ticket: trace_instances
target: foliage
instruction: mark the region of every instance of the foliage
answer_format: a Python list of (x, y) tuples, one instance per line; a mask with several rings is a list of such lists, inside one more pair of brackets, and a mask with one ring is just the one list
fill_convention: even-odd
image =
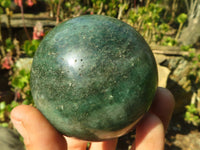
[(142, 7), (137, 8), (139, 9), (132, 9), (129, 11), (128, 18), (128, 23), (135, 27), (143, 36), (147, 41), (149, 43), (156, 43), (160, 44), (163, 39), (164, 35), (170, 28), (170, 26), (163, 20), (163, 16), (164, 8), (160, 7), (160, 5), (156, 3), (150, 3), (149, 5)]
[(182, 46), (181, 49), (185, 51), (188, 51), (189, 52), (189, 56), (187, 58), (191, 63), (192, 64), (191, 67), (189, 75), (188, 73), (188, 78), (190, 78), (192, 85), (195, 90), (199, 90), (198, 89), (200, 86), (200, 54), (198, 54), (196, 53), (196, 49), (195, 49), (188, 45), (189, 46)]
[(16, 72), (18, 73), (14, 75), (11, 79), (11, 83), (12, 89), (16, 94), (16, 99), (22, 99), (24, 104), (29, 104), (33, 103), (32, 95), (31, 94), (29, 82), (30, 78), (30, 71), (28, 71), (24, 69), (20, 70), (18, 71), (20, 72)]
[(10, 7), (11, 3), (11, 0), (0, 0), (0, 6), (4, 8), (6, 8)]
[(191, 45), (182, 45), (181, 48), (184, 51), (188, 51), (189, 53), (188, 57), (187, 58), (189, 62), (190, 60), (191, 65), (189, 66), (191, 66), (189, 74), (187, 76), (191, 83), (193, 92), (194, 98), (191, 99), (191, 104), (186, 106), (186, 110), (184, 118), (186, 122), (187, 122), (196, 126), (200, 125), (200, 110), (199, 106), (200, 102), (200, 96), (199, 98), (200, 92), (200, 58), (200, 54), (198, 54), (197, 55), (196, 50), (194, 47), (193, 49)]
[(162, 41), (162, 45), (167, 46), (173, 46), (177, 44), (177, 42), (174, 38), (170, 37), (164, 37)]
[(6, 102), (4, 101), (0, 102), (0, 126), (6, 127), (9, 126), (9, 115), (12, 109), (17, 106), (21, 104), (25, 104), (28, 105), (33, 104), (33, 101), (29, 85), (30, 73), (30, 71), (27, 71), (23, 69), (18, 72), (18, 73), (11, 77), (11, 83), (12, 89), (15, 93), (16, 97), (11, 103), (6, 104)]
[(177, 33), (175, 38), (177, 41), (180, 35), (180, 33), (182, 29), (184, 24), (187, 20), (187, 14), (183, 13), (181, 13), (177, 18), (177, 22), (179, 23), (179, 27), (177, 31)]
[(89, 7), (82, 5), (82, 7), (80, 1), (68, 0), (70, 1), (66, 1), (64, 4), (63, 8), (63, 12), (66, 12), (64, 13), (60, 13), (63, 14), (59, 17), (62, 19), (67, 18), (65, 17), (70, 17), (79, 16), (81, 14), (85, 14), (83, 13), (87, 12), (88, 8)]
[(200, 110), (198, 110), (196, 106), (193, 104), (189, 104), (191, 105), (187, 105), (186, 108), (185, 119), (188, 123), (192, 123), (195, 127), (196, 126), (200, 125)]
[(127, 0), (86, 0), (88, 1), (82, 0), (76, 0), (78, 1), (70, 0), (67, 1), (61, 0), (62, 3), (60, 8), (59, 5), (59, 0), (46, 0), (49, 6), (50, 10), (50, 16), (53, 17), (57, 16), (58, 14), (58, 8), (60, 12), (59, 15), (60, 19), (62, 20), (66, 18), (70, 18), (76, 16), (87, 14), (93, 14), (106, 15), (114, 17), (117, 17), (119, 20), (125, 11), (127, 11), (131, 3), (133, 3), (133, 1)]
[(3, 102), (0, 102), (0, 126), (7, 127), (9, 126), (8, 120), (9, 116), (9, 114), (13, 108), (19, 105), (19, 103), (15, 101), (13, 101), (9, 104), (5, 104), (7, 103), (5, 101), (1, 101)]
[(124, 4), (119, 2), (121, 1), (119, 0), (106, 0), (108, 1), (104, 0), (91, 0), (93, 6), (92, 11), (93, 14), (104, 14), (110, 16), (117, 17), (118, 11), (120, 6)]
[(181, 24), (186, 22), (187, 20), (187, 14), (183, 13), (181, 13), (177, 18), (178, 23)]
[(12, 41), (11, 38), (7, 38), (5, 42), (6, 47), (5, 45), (6, 49), (7, 52), (14, 50), (12, 49), (15, 49), (15, 46)]
[(40, 40), (31, 40), (33, 41), (26, 40), (22, 46), (22, 48), (27, 56), (32, 57), (34, 56), (34, 54), (36, 51), (40, 43)]
[[(178, 39), (183, 28), (188, 19), (188, 16), (185, 11), (180, 12), (175, 14), (177, 16), (169, 15), (167, 7), (163, 6), (161, 0), (156, 2), (144, 1), (141, 5), (140, 1), (122, 0), (66, 0), (45, 0), (45, 1), (49, 7), (49, 13), (51, 17), (58, 17), (62, 20), (73, 17), (86, 14), (96, 14), (112, 16), (122, 20), (128, 23), (141, 33), (147, 42), (150, 44), (152, 43), (161, 45), (170, 46), (178, 45)], [(15, 99), (11, 103), (7, 103), (3, 101), (0, 101), (0, 125), (8, 126), (9, 112), (16, 106), (22, 103), (25, 104), (33, 104), (33, 100), (31, 94), (29, 82), (30, 76), (30, 70), (21, 69), (17, 69), (15, 63), (14, 66), (11, 62), (7, 68), (10, 74), (10, 83), (12, 90), (15, 94)], [(40, 43), (40, 40), (32, 40), (30, 39), (24, 42), (17, 52), (16, 44), (13, 43), (13, 38), (9, 36), (6, 40), (1, 40), (1, 33), (0, 31), (0, 47), (1, 51), (0, 56), (0, 63), (4, 59), (16, 63), (20, 56), (20, 54), (26, 54), (25, 58), (26, 57), (32, 57), (36, 51)], [(192, 70), (188, 76), (191, 80), (193, 85), (194, 91), (200, 89), (200, 55), (197, 55), (195, 49), (190, 45), (179, 45), (183, 51), (189, 51), (190, 53), (188, 59), (193, 63)], [(196, 125), (200, 125), (199, 110), (196, 105), (193, 104), (186, 106), (185, 120), (190, 123)], [(8, 17), (12, 17), (10, 7), (13, 0), (0, 0), (0, 15), (6, 13)], [(37, 3), (37, 0), (31, 0), (29, 4), (24, 1), (26, 5), (31, 6)], [(24, 6), (21, 0), (16, 0), (14, 2), (20, 7)], [(169, 34), (174, 27), (176, 32)], [(61, 4), (59, 7), (59, 2)], [(2, 43), (5, 45), (1, 45)]]
[(46, 1), (50, 8), (50, 15), (51, 17), (55, 17), (56, 13), (56, 11), (59, 0), (46, 0)]
[(6, 106), (5, 100), (4, 102), (3, 100), (0, 104), (0, 121), (5, 121), (4, 114)]
[(12, 89), (15, 93), (16, 97), (11, 103), (7, 104), (6, 103), (5, 101), (0, 102), (0, 126), (8, 127), (6, 126), (10, 125), (8, 124), (9, 116), (10, 113), (13, 108), (21, 104), (23, 104), (28, 105), (33, 104), (33, 99), (31, 93), (29, 84), (30, 76), (30, 71), (28, 71), (24, 69), (22, 69), (16, 74), (11, 77), (11, 83)]

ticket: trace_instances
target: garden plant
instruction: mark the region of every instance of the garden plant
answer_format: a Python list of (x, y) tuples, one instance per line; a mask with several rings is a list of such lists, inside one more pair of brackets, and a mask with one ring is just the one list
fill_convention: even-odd
[[(183, 1), (171, 0), (94, 0), (13, 0), (0, 0), (0, 72), (2, 78), (6, 73), (7, 85), (1, 85), (9, 88), (9, 94), (12, 95), (10, 99), (3, 99), (5, 91), (0, 91), (0, 126), (11, 128), (14, 128), (10, 120), (10, 113), (13, 108), (19, 105), (23, 104), (35, 106), (30, 88), (30, 74), (32, 59), (40, 43), (52, 28), (46, 29), (40, 21), (37, 21), (33, 27), (27, 27), (26, 22), (26, 15), (29, 11), (35, 15), (45, 12), (47, 18), (55, 21), (55, 26), (66, 20), (83, 15), (104, 15), (114, 17), (128, 24), (137, 30), (144, 38), (149, 45), (156, 45), (166, 47), (179, 47), (181, 52), (188, 52), (188, 54), (183, 57), (190, 63), (190, 71), (186, 77), (189, 81), (193, 95), (189, 103), (184, 108), (182, 115), (187, 124), (197, 127), (200, 125), (200, 51), (200, 33), (199, 29), (194, 28), (195, 22), (196, 26), (200, 25), (200, 0), (187, 0)], [(15, 31), (12, 26), (12, 20), (16, 14), (19, 14), (22, 21), (23, 32), (25, 35), (25, 40), (21, 40), (16, 36)], [(41, 5), (46, 8), (44, 12), (37, 11)], [(187, 36), (188, 32), (192, 32), (193, 27), (195, 31), (194, 36)], [(7, 21), (6, 26), (2, 22), (2, 16), (6, 17)]]

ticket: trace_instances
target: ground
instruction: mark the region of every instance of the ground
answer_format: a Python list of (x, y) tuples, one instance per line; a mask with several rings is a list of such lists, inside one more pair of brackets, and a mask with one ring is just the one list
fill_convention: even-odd
[(182, 113), (178, 115), (174, 115), (174, 117), (172, 118), (170, 126), (168, 132), (166, 136), (166, 144), (165, 149), (168, 150), (200, 150), (200, 127), (196, 127), (192, 125), (185, 122), (183, 118), (184, 118)]

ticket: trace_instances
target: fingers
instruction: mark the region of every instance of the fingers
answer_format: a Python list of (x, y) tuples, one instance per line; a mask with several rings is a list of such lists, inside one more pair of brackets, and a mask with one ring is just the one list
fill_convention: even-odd
[(65, 137), (65, 139), (66, 139), (68, 144), (67, 147), (68, 150), (86, 150), (87, 144), (89, 142), (81, 140), (69, 137)]
[(164, 150), (164, 144), (165, 138), (164, 127), (161, 120), (157, 116), (152, 113), (148, 113), (142, 120), (138, 125), (136, 129), (136, 137), (134, 145), (132, 146), (132, 150)]
[(165, 131), (167, 130), (169, 124), (173, 111), (175, 105), (175, 101), (173, 96), (170, 91), (164, 88), (158, 88), (156, 93), (155, 100), (154, 100), (152, 105), (151, 108), (151, 112), (152, 112), (160, 118), (160, 119), (163, 123)]
[(149, 113), (143, 118), (136, 128), (136, 139), (134, 145), (132, 146), (132, 150), (141, 150), (145, 149), (152, 150), (164, 150), (165, 132), (168, 127), (173, 111), (175, 103), (173, 95), (166, 89), (162, 88), (158, 88), (157, 92)]
[[(115, 150), (116, 148), (117, 143), (117, 139), (112, 139), (114, 140), (110, 140), (101, 142), (91, 142), (90, 148), (88, 149), (93, 150)], [(85, 141), (69, 137), (65, 137), (65, 138), (67, 141), (68, 145), (68, 149), (71, 150), (86, 150), (86, 149), (88, 142), (89, 141)]]
[(117, 139), (112, 139), (114, 140), (110, 140), (102, 142), (92, 142), (90, 148), (90, 150), (115, 150), (116, 148), (117, 143)]
[(11, 113), (11, 119), (14, 125), (19, 132), (24, 138), (25, 145), (27, 150), (65, 150), (67, 149), (67, 145), (65, 140), (63, 136), (56, 131), (45, 118), (37, 109), (31, 106), (23, 105), (22, 105), (13, 109)]
[[(11, 113), (11, 119), (14, 125), (19, 132), (24, 138), (24, 140), (27, 150), (66, 150), (68, 145), (68, 149), (79, 150), (85, 150), (87, 146), (87, 141), (84, 141), (71, 138), (66, 138), (68, 142), (67, 146), (66, 141), (62, 135), (57, 132), (45, 118), (36, 108), (30, 106), (22, 105), (13, 109)], [(173, 111), (174, 105), (174, 99), (171, 93), (167, 90), (162, 88), (158, 88), (155, 99), (151, 107), (150, 112), (145, 117), (139, 124), (136, 129), (136, 137), (135, 146), (131, 149), (142, 150), (148, 148), (148, 150), (160, 150), (164, 149), (164, 130), (167, 130), (168, 125)], [(91, 143), (90, 150), (115, 150), (117, 143), (117, 139), (101, 142), (95, 142)]]

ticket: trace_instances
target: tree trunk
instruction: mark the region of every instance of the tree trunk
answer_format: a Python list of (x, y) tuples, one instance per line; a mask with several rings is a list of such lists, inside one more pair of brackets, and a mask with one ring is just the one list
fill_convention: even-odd
[[(188, 11), (188, 26), (183, 29), (178, 41), (182, 44), (185, 45), (193, 45), (197, 42), (200, 37), (200, 27), (199, 29), (200, 25), (200, 0), (185, 0)], [(190, 4), (188, 3), (189, 1), (190, 3)]]

